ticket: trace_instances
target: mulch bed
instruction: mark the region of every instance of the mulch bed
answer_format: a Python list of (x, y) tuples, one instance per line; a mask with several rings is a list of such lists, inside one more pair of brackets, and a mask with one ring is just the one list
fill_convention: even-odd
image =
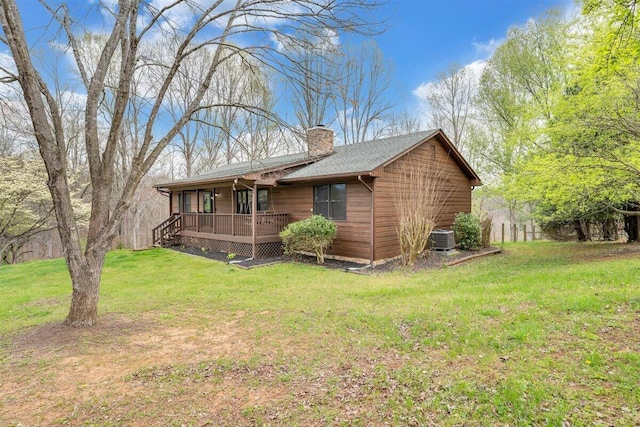
[(484, 256), (489, 256), (501, 253), (502, 249), (494, 247), (488, 247), (475, 250), (461, 250), (457, 249), (452, 251), (431, 251), (427, 252), (427, 256), (419, 258), (414, 265), (410, 267), (401, 265), (400, 260), (394, 260), (377, 266), (370, 270), (375, 273), (381, 273), (398, 270), (399, 271), (416, 271), (440, 269), (446, 267), (451, 266)]
[[(169, 248), (180, 252), (200, 256), (218, 261), (229, 262), (228, 254), (223, 252), (213, 251), (208, 250), (204, 251), (200, 248), (185, 246), (173, 246)], [(243, 261), (249, 258), (237, 255), (232, 259), (235, 261)]]
[[(428, 252), (428, 256), (419, 258), (413, 267), (404, 267), (398, 259), (373, 267), (369, 267), (365, 264), (330, 259), (326, 259), (323, 267), (365, 274), (374, 274), (395, 271), (415, 271), (439, 269), (446, 266), (450, 266), (483, 256), (488, 256), (500, 253), (503, 250), (493, 247), (488, 247), (473, 251), (456, 250), (447, 252), (433, 251)], [(230, 263), (239, 267), (247, 269), (285, 262), (298, 262), (317, 265), (316, 258), (311, 256), (301, 255), (290, 257), (285, 256), (253, 259), (236, 255)], [(213, 251), (203, 251), (199, 248), (178, 246), (171, 247), (171, 249), (181, 252), (204, 257), (218, 261), (229, 262), (228, 253)]]

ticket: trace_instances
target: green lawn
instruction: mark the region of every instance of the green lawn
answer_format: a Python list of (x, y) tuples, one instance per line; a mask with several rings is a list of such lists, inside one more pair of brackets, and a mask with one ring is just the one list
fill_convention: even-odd
[[(141, 252), (115, 251), (108, 255), (101, 290), (101, 323), (96, 329), (69, 332), (50, 323), (64, 320), (70, 298), (70, 281), (62, 259), (0, 267), (0, 345), (0, 424), (175, 425), (559, 425), (640, 425), (640, 248), (636, 245), (532, 242), (505, 245), (503, 254), (436, 271), (363, 276), (301, 264), (282, 264), (249, 270), (162, 249)], [(100, 383), (73, 379), (71, 364), (105, 369)], [(28, 337), (42, 328), (50, 328), (67, 338), (30, 344)], [(42, 388), (67, 383), (66, 391), (45, 405)], [(24, 401), (46, 408), (35, 414), (26, 411)], [(109, 329), (110, 322), (128, 326)], [(119, 369), (108, 370), (117, 360)]]

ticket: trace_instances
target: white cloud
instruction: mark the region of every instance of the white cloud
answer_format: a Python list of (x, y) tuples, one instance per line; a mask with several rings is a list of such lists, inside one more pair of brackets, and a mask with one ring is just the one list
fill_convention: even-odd
[[(417, 98), (418, 108), (418, 115), (420, 119), (422, 128), (430, 128), (435, 124), (430, 122), (431, 116), (430, 106), (428, 100), (429, 96), (433, 95), (438, 90), (439, 90), (436, 84), (436, 80), (431, 80), (422, 83), (411, 92)], [(467, 76), (471, 78), (471, 83), (473, 87), (477, 87), (483, 72), (487, 64), (487, 60), (477, 60), (460, 68), (464, 71)]]
[(287, 50), (284, 44), (288, 44), (285, 37), (280, 35), (276, 33), (269, 33), (269, 38), (271, 42), (277, 51), (281, 52)]
[(487, 63), (487, 61), (483, 60), (477, 60), (465, 66), (464, 68), (467, 69), (474, 78), (475, 79), (475, 83), (478, 83), (483, 72), (486, 67)]
[(315, 37), (316, 43), (316, 48), (322, 50), (331, 50), (340, 45), (340, 41), (339, 34), (333, 29), (325, 28), (320, 36)]
[(478, 55), (484, 58), (488, 58), (492, 56), (496, 49), (504, 42), (504, 38), (498, 39), (491, 38), (488, 42), (472, 42), (472, 45)]
[[(471, 78), (474, 85), (478, 83), (487, 63), (485, 60), (477, 60), (460, 68), (466, 71)], [(412, 91), (413, 95), (422, 101), (426, 101), (429, 96), (436, 90), (435, 80), (420, 83), (420, 85)]]
[[(9, 73), (13, 74), (17, 73), (15, 63), (12, 56), (5, 52), (0, 52), (0, 78), (5, 78), (10, 76)], [(10, 84), (0, 84), (0, 95), (5, 96), (11, 93), (15, 93), (17, 87), (17, 83)]]
[[(15, 74), (16, 70), (15, 63), (12, 56), (6, 52), (0, 52), (0, 68), (8, 71)], [(0, 77), (6, 77), (8, 74), (1, 70), (0, 71)]]
[(304, 35), (309, 36), (309, 41), (298, 37), (297, 33), (287, 34), (280, 32), (273, 32), (269, 33), (269, 39), (275, 49), (280, 52), (295, 52), (299, 53), (304, 51), (321, 53), (334, 51), (341, 44), (339, 34), (334, 30), (329, 28), (325, 28), (318, 34)]

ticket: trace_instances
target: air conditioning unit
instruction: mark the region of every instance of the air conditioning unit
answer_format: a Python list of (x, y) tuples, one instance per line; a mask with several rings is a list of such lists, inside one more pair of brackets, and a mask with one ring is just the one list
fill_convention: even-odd
[(455, 246), (454, 232), (450, 230), (435, 230), (431, 232), (429, 239), (429, 249), (439, 251), (444, 251), (453, 250)]

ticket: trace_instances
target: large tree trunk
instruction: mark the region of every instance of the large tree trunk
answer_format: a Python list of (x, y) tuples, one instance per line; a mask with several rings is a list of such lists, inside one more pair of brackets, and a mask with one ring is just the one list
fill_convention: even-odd
[(635, 242), (639, 241), (640, 233), (640, 217), (636, 216), (624, 216), (624, 229), (628, 236), (627, 241), (628, 243)]
[(97, 320), (97, 312), (99, 296), (100, 279), (104, 262), (105, 254), (98, 255), (89, 257), (85, 257), (80, 261), (67, 260), (71, 277), (73, 290), (72, 295), (71, 307), (64, 324), (68, 326), (79, 327), (92, 326)]
[(577, 236), (577, 240), (580, 242), (591, 241), (590, 230), (590, 223), (586, 220), (574, 220), (573, 225)]

